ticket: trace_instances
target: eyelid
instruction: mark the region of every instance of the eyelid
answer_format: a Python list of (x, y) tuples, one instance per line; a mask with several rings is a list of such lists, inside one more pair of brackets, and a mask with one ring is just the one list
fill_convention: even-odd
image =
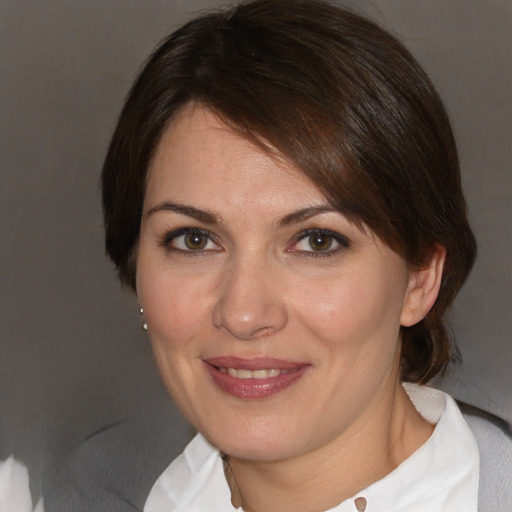
[[(287, 251), (289, 252), (293, 252), (308, 256), (318, 257), (325, 256), (331, 256), (343, 249), (348, 249), (350, 246), (350, 241), (346, 236), (331, 230), (323, 228), (309, 228), (295, 235), (292, 248)], [(336, 248), (323, 251), (294, 250), (293, 247), (306, 238), (316, 234), (325, 235), (331, 237), (338, 245)]]
[[(199, 228), (184, 227), (182, 228), (178, 228), (165, 233), (160, 240), (160, 245), (164, 247), (167, 251), (175, 252), (186, 255), (199, 255), (207, 253), (216, 252), (221, 250), (221, 248), (213, 233), (207, 230)], [(209, 249), (187, 250), (172, 246), (172, 241), (188, 234), (199, 234), (206, 237), (218, 247), (215, 249)]]

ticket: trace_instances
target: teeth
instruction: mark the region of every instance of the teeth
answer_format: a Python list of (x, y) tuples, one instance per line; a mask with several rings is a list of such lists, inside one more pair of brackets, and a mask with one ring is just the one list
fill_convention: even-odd
[(265, 379), (269, 377), (276, 377), (283, 373), (288, 373), (288, 370), (270, 369), (264, 369), (251, 371), (251, 370), (244, 369), (224, 368), (220, 367), (219, 369), (222, 373), (226, 373), (232, 377), (243, 379)]
[(264, 369), (262, 370), (256, 370), (251, 372), (252, 374), (252, 378), (257, 379), (263, 379), (268, 378), (269, 374), (269, 371)]
[(248, 379), (252, 378), (252, 372), (251, 370), (239, 369), (235, 371), (237, 372), (237, 378), (242, 379)]

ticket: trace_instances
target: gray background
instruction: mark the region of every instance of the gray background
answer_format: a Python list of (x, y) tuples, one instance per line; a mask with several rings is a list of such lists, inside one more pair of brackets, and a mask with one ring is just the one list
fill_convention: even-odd
[[(117, 420), (162, 411), (181, 444), (190, 435), (159, 382), (146, 338), (140, 328), (137, 302), (130, 292), (120, 289), (110, 263), (104, 258), (98, 178), (106, 148), (124, 97), (140, 65), (161, 38), (199, 9), (221, 4), (217, 1), (137, 0), (1, 0), (0, 5), (0, 155), (1, 161), (0, 460), (12, 453), (29, 465), (35, 494), (39, 493), (42, 471), (53, 456), (64, 453), (91, 432)], [(453, 325), (465, 364), (441, 384), (459, 398), (512, 420), (512, 227), (512, 144), (510, 129), (512, 118), (512, 4), (510, 0), (376, 0), (352, 3), (396, 34), (415, 54), (439, 88), (453, 119), (459, 144), (471, 219), (481, 247), (478, 264), (454, 307)]]

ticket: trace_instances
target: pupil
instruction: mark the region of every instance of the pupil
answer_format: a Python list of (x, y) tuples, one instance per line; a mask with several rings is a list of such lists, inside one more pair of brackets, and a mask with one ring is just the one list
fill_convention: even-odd
[(194, 250), (202, 249), (207, 245), (207, 240), (205, 236), (201, 234), (190, 233), (185, 236), (185, 243), (188, 248)]
[(329, 235), (319, 234), (314, 234), (309, 239), (311, 247), (315, 250), (319, 251), (323, 251), (327, 250), (331, 247), (332, 243), (332, 239)]

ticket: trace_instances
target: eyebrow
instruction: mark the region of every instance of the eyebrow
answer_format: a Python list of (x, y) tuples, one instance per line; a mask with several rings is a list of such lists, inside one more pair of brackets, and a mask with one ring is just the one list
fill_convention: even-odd
[(223, 223), (220, 216), (210, 211), (196, 208), (192, 206), (169, 202), (164, 202), (150, 209), (147, 213), (148, 217), (158, 212), (173, 212), (191, 217), (203, 223), (211, 225), (219, 225)]
[[(219, 215), (210, 211), (197, 208), (189, 205), (185, 205), (166, 201), (150, 209), (147, 214), (148, 217), (158, 212), (172, 212), (188, 216), (208, 225), (223, 225), (223, 220)], [(339, 213), (339, 210), (328, 204), (322, 204), (301, 209), (290, 213), (281, 218), (276, 225), (278, 229), (297, 223), (305, 221), (315, 216), (325, 213)]]
[(339, 210), (330, 205), (326, 204), (322, 204), (305, 208), (288, 214), (278, 221), (277, 226), (279, 228), (285, 227), (293, 224), (305, 221), (315, 216), (320, 215), (324, 213), (340, 213)]

